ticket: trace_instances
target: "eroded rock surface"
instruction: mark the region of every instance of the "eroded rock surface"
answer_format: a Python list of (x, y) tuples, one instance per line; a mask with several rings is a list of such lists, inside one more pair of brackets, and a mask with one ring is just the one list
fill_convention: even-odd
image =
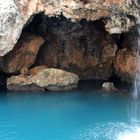
[[(77, 87), (78, 80), (79, 80), (78, 76), (72, 73), (64, 71), (59, 69), (55, 69), (51, 68), (52, 69), (43, 68), (42, 66), (39, 68), (38, 66), (38, 73), (37, 70), (35, 75), (33, 74), (32, 76), (32, 74), (28, 76), (18, 75), (20, 76), (13, 76), (7, 80), (7, 88), (11, 90), (26, 90), (24, 89), (33, 90), (44, 90), (42, 89), (54, 90), (58, 91), (59, 90), (70, 90)], [(41, 70), (39, 69), (41, 68)]]
[[(70, 20), (66, 18), (62, 15), (58, 17), (49, 17), (44, 15), (44, 12), (36, 15), (32, 22), (25, 28), (18, 42), (12, 51), (0, 59), (0, 67), (3, 72), (13, 74), (20, 74), (24, 76), (35, 75), (38, 71), (38, 66), (43, 65), (48, 68), (53, 68), (60, 69), (74, 73), (79, 76), (80, 80), (86, 79), (97, 80), (103, 80), (108, 81), (112, 76), (116, 76), (125, 81), (130, 82), (132, 81), (135, 75), (136, 69), (136, 53), (137, 39), (138, 35), (135, 29), (131, 30), (130, 32), (124, 33), (120, 35), (116, 34), (115, 36), (110, 35), (105, 29), (105, 25), (102, 20), (92, 21), (88, 21), (84, 19), (75, 23)], [(45, 67), (39, 67), (40, 72)], [(29, 68), (34, 68), (33, 71)]]
[(126, 31), (128, 31), (135, 23), (135, 17), (139, 17), (139, 3), (135, 0), (5, 0), (3, 1), (1, 0), (0, 5), (0, 56), (4, 56), (6, 54), (11, 50), (12, 50), (18, 39), (24, 26), (29, 25), (27, 24), (31, 21), (34, 14), (45, 10), (45, 14), (49, 16), (54, 16), (62, 14), (66, 17), (71, 19), (73, 21), (78, 21), (84, 18), (88, 20), (92, 20), (103, 19), (103, 20), (106, 25), (106, 30), (112, 34), (113, 33), (120, 33)]
[(137, 60), (136, 51), (132, 50), (127, 50), (127, 48), (126, 48), (119, 50), (119, 51), (116, 58), (115, 65), (115, 71), (118, 77), (119, 76), (122, 80), (130, 82), (133, 80), (134, 80), (137, 68)]
[[(39, 90), (41, 89), (62, 90), (76, 87), (78, 77), (81, 79), (108, 80), (113, 76), (117, 76), (122, 80), (130, 82), (134, 78), (136, 71), (136, 56), (137, 35), (133, 36), (131, 28), (136, 25), (136, 20), (139, 16), (140, 10), (139, 4), (137, 0), (6, 0), (0, 2), (0, 57), (0, 71), (10, 74), (21, 74), (8, 79), (8, 87), (13, 88), (17, 88), (21, 87), (24, 89), (28, 88), (35, 89), (37, 86)], [(111, 34), (115, 34), (116, 39), (113, 38)], [(130, 31), (129, 34), (122, 33)], [(41, 67), (40, 65), (46, 65)], [(70, 73), (64, 71), (66, 71), (72, 72)], [(49, 75), (48, 77), (43, 75)], [(68, 77), (72, 77), (69, 80)]]
[[(69, 71), (76, 74), (82, 79), (107, 79), (112, 76), (111, 75), (113, 70), (113, 64), (115, 57), (117, 49), (117, 46), (110, 35), (106, 32), (104, 28), (104, 24), (100, 21), (90, 22), (85, 21), (87, 20), (83, 20), (77, 23), (73, 23), (69, 20), (65, 19), (66, 18), (62, 16), (58, 18), (47, 18), (46, 21), (45, 25), (47, 29), (46, 33), (42, 32), (40, 32), (44, 37), (46, 41), (42, 47), (40, 49), (36, 60), (35, 65), (45, 65), (49, 68), (58, 68)], [(35, 32), (41, 30), (40, 27), (42, 25), (38, 24), (40, 25), (34, 27)], [(32, 28), (33, 30), (33, 25)]]
[(0, 56), (3, 56), (13, 49), (13, 48), (17, 42), (21, 34), (22, 30), (25, 25), (27, 21), (31, 16), (33, 14), (36, 12), (36, 6), (38, 2), (38, 0), (3, 0), (5, 1), (0, 1)]
[(136, 30), (133, 30), (127, 33), (124, 33), (122, 36), (122, 41), (120, 43), (120, 47), (121, 47), (118, 51), (115, 58), (114, 67), (116, 75), (122, 79), (123, 81), (132, 82), (134, 80), (136, 72), (140, 67), (139, 65), (138, 67), (137, 59), (138, 55), (137, 51), (139, 50), (137, 50), (138, 40), (137, 42), (138, 36)]
[(9, 73), (19, 73), (19, 72), (24, 75), (28, 73), (28, 69), (34, 64), (36, 57), (37, 54), (39, 49), (44, 42), (44, 39), (42, 37), (28, 33), (22, 33), (22, 34), (18, 42), (12, 51), (11, 51), (6, 55), (2, 58), (1, 59), (1, 68), (4, 72)]

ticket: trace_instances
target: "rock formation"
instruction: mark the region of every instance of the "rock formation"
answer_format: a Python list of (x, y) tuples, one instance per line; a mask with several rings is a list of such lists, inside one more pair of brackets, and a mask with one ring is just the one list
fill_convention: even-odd
[(8, 89), (13, 90), (41, 90), (45, 89), (52, 90), (69, 90), (77, 87), (78, 80), (79, 80), (78, 76), (72, 73), (66, 72), (62, 70), (56, 69), (48, 69), (44, 67), (45, 68), (40, 67), (39, 66), (37, 70), (30, 70), (32, 71), (36, 71), (36, 74), (35, 74), (31, 72), (31, 75), (27, 76), (21, 76), (23, 75), (16, 76), (12, 76), (12, 77), (8, 79), (7, 84)]
[(78, 21), (84, 18), (88, 20), (94, 20), (103, 19), (107, 31), (111, 33), (120, 33), (124, 31), (128, 31), (135, 23), (135, 17), (138, 17), (139, 11), (139, 3), (133, 0), (80, 0), (6, 0), (0, 2), (0, 56), (4, 56), (6, 54), (11, 50), (12, 50), (17, 41), (20, 36), (22, 30), (32, 19), (34, 14), (45, 10), (45, 14), (49, 16), (56, 16), (62, 14), (66, 17), (71, 19), (73, 21)]
[[(62, 69), (58, 72), (58, 76), (62, 76), (65, 71), (76, 74), (81, 80), (86, 79), (90, 79), (106, 81), (116, 76), (120, 79), (131, 83), (134, 78), (136, 70), (136, 58), (137, 34), (135, 28), (140, 11), (140, 3), (136, 0), (6, 0), (0, 2), (0, 72), (7, 74), (16, 75), (18, 76), (13, 76), (7, 81), (10, 88), (12, 84), (19, 89), (19, 87), (30, 89), (29, 87), (33, 88), (44, 89), (44, 87), (48, 89), (62, 89), (66, 89), (75, 86), (77, 81), (73, 83), (68, 83), (64, 80), (60, 85), (54, 82), (52, 77), (52, 87), (47, 82), (43, 87), (39, 84), (35, 82), (35, 84), (32, 80), (38, 81), (38, 76), (42, 76), (46, 73), (53, 74), (55, 70)], [(44, 80), (46, 79), (39, 79), (39, 81)], [(44, 64), (46, 66), (39, 67)], [(65, 81), (68, 85), (64, 85)]]
[[(82, 79), (92, 79), (90, 78), (99, 79), (107, 79), (111, 76), (113, 68), (113, 61), (114, 61), (117, 49), (117, 46), (109, 34), (104, 30), (104, 26), (102, 22), (98, 21), (94, 22), (88, 22), (85, 20), (77, 23), (73, 23), (63, 17), (59, 17), (61, 18), (55, 18), (55, 20), (52, 18), (46, 19), (46, 22), (47, 22), (49, 19), (50, 23), (46, 23), (46, 25), (48, 29), (45, 36), (46, 42), (41, 48), (38, 54), (37, 59), (35, 63), (37, 65), (45, 65), (49, 68), (58, 68), (69, 71), (76, 74)], [(37, 30), (37, 27), (35, 27), (35, 30)]]
[(18, 42), (15, 46), (13, 50), (11, 51), (1, 59), (2, 63), (1, 62), (1, 67), (2, 71), (6, 72), (7, 73), (19, 73), (19, 72), (24, 75), (25, 74), (27, 74), (28, 70), (34, 63), (37, 54), (39, 49), (44, 42), (44, 39), (42, 37), (27, 33), (23, 33), (20, 38)]
[(124, 33), (122, 36), (122, 41), (120, 43), (120, 48), (117, 53), (115, 59), (114, 63), (114, 67), (116, 75), (120, 77), (123, 81), (125, 81), (129, 82), (134, 80), (138, 65), (137, 67), (137, 44), (138, 46), (137, 42), (138, 36), (136, 30), (134, 30), (136, 29), (132, 30), (128, 33)]
[(4, 56), (6, 54), (11, 50), (12, 50), (14, 46), (17, 42), (23, 29), (27, 21), (30, 21), (31, 16), (36, 12), (36, 9), (38, 0), (29, 0), (31, 1), (25, 0), (6, 0), (4, 1), (0, 1), (0, 56)]

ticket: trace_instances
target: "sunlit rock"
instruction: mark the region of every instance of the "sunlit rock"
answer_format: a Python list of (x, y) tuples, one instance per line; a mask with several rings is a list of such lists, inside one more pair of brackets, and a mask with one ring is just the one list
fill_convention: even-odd
[(27, 21), (31, 16), (32, 15), (36, 12), (37, 3), (35, 3), (39, 0), (33, 0), (29, 1), (25, 0), (3, 0), (5, 1), (0, 1), (0, 56), (2, 56), (6, 54), (13, 49), (14, 46), (19, 38), (23, 28), (25, 25)]

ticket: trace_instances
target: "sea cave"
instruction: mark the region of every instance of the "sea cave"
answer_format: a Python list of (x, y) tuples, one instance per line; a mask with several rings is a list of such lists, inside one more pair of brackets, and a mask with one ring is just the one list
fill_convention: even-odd
[(139, 0), (45, 0), (6, 0), (0, 2), (0, 113), (0, 139), (5, 140), (97, 140), (140, 140), (140, 4)]

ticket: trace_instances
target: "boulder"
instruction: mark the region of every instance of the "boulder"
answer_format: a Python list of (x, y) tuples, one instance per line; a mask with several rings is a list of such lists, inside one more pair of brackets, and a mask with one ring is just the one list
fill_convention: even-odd
[(104, 82), (102, 86), (102, 89), (108, 91), (116, 91), (117, 89), (115, 87), (113, 82)]
[[(78, 80), (79, 80), (78, 76), (72, 73), (68, 72), (58, 69), (49, 68), (51, 69), (44, 68), (43, 70), (41, 66), (41, 71), (40, 71), (38, 66), (38, 71), (35, 75), (23, 76), (21, 75), (17, 76), (13, 76), (9, 78), (8, 77), (7, 84), (7, 88), (11, 90), (22, 90), (26, 89), (30, 90), (35, 90), (35, 87), (37, 87), (37, 89), (46, 89), (55, 91), (64, 90), (70, 90), (77, 87)], [(27, 88), (28, 87), (30, 88)], [(32, 88), (33, 86), (33, 89)]]

